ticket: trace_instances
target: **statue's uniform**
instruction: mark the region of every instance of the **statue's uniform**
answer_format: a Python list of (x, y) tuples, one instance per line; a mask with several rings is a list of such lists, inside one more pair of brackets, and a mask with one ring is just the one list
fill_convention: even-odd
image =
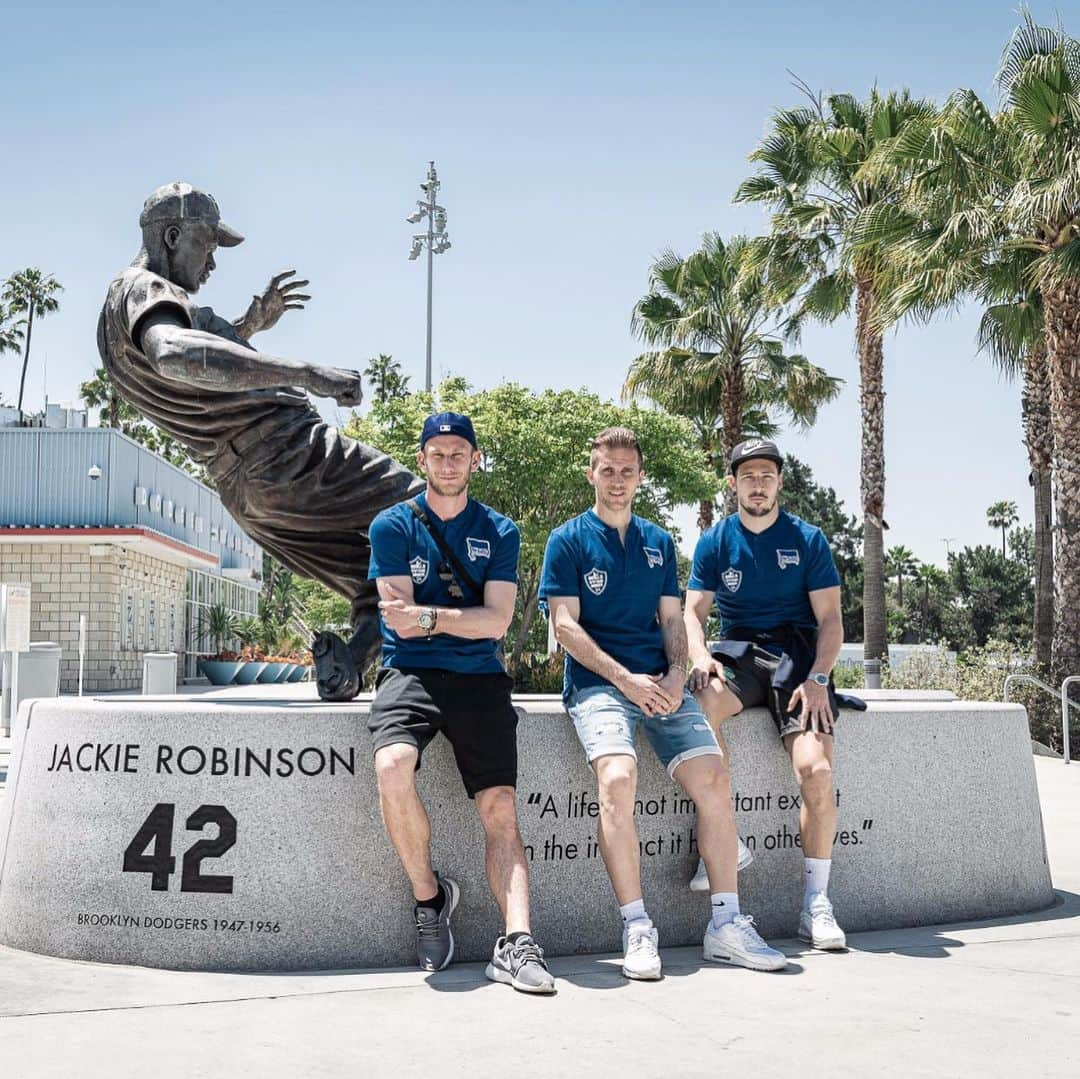
[(111, 283), (98, 325), (98, 348), (108, 374), (121, 395), (150, 421), (181, 443), (212, 477), (223, 503), (246, 533), (288, 568), (321, 582), (351, 601), (353, 625), (377, 617), (375, 582), (368, 580), (369, 526), (380, 510), (422, 491), (424, 482), (380, 451), (344, 436), (324, 422), (303, 391), (292, 387), (245, 389), (192, 383), (163, 376), (152, 367), (141, 348), (140, 324), (151, 311), (166, 309), (182, 318), (190, 327), (250, 348), (230, 324), (207, 307), (198, 308), (184, 289), (149, 270), (130, 266)]

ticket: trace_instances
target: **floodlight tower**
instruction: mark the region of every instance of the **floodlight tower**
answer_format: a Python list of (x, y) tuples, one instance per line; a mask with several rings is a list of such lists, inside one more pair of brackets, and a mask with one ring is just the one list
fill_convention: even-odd
[(445, 208), (437, 204), (436, 197), (440, 185), (434, 161), (430, 161), (426, 181), (419, 185), (425, 196), (425, 200), (417, 200), (417, 209), (405, 219), (413, 225), (427, 218), (427, 232), (413, 235), (409, 261), (416, 260), (425, 246), (427, 251), (427, 322), (425, 388), (430, 393), (432, 382), (432, 304), (433, 256), (449, 250), (451, 245), (447, 231), (447, 216)]

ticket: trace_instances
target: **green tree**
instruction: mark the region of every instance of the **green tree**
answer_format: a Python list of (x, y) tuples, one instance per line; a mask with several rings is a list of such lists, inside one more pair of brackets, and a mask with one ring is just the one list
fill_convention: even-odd
[[(913, 99), (907, 91), (883, 93), (873, 89), (864, 102), (849, 94), (815, 95), (803, 86), (811, 105), (775, 112), (768, 133), (750, 157), (760, 168), (737, 189), (736, 201), (759, 201), (773, 208), (772, 233), (761, 249), (775, 286), (785, 292), (801, 289), (800, 315), (831, 321), (854, 310), (856, 344), (859, 356), (862, 423), (860, 470), (864, 536), (864, 657), (867, 662), (882, 660), (886, 646), (884, 570), (884, 360), (881, 303), (898, 282), (881, 246), (890, 235), (880, 224), (890, 221), (904, 190), (886, 177), (880, 182), (866, 182), (859, 172), (878, 146), (893, 139), (913, 120), (934, 113), (930, 103)], [(871, 230), (877, 239), (866, 242)]]
[[(752, 243), (743, 235), (726, 242), (716, 233), (706, 234), (699, 249), (685, 259), (669, 250), (654, 262), (649, 273), (649, 293), (635, 305), (631, 323), (634, 334), (651, 348), (633, 361), (624, 386), (624, 396), (644, 395), (670, 411), (690, 420), (706, 463), (718, 477), (723, 475), (734, 446), (748, 434), (770, 434), (775, 431), (774, 414), (805, 428), (815, 423), (820, 406), (838, 396), (842, 383), (802, 356), (785, 352), (783, 311), (771, 298), (762, 268), (752, 263)], [(712, 497), (699, 504), (699, 529), (709, 528), (713, 519)], [(728, 513), (735, 511), (734, 494), (725, 486), (725, 500)]]
[(974, 548), (967, 547), (950, 558), (949, 574), (959, 608), (972, 631), (973, 641), (956, 640), (953, 647), (965, 647), (971, 643), (981, 648), (991, 639), (1007, 640), (1020, 647), (1028, 644), (1033, 602), (1032, 581), (1026, 567), (1016, 561), (1006, 559), (993, 547), (980, 545)]
[(22, 409), (25, 382), (30, 354), (32, 334), (35, 316), (42, 319), (59, 308), (58, 293), (64, 290), (53, 276), (43, 274), (39, 269), (30, 267), (11, 275), (6, 281), (3, 288), (2, 299), (12, 314), (26, 313), (24, 345), (24, 355), (16, 408)]
[(1002, 532), (1002, 559), (1007, 558), (1007, 530), (1019, 522), (1016, 503), (1011, 501), (999, 501), (987, 508), (987, 522), (990, 528), (1000, 528)]
[(635, 431), (643, 448), (646, 478), (635, 499), (635, 511), (673, 531), (670, 515), (676, 506), (696, 502), (715, 491), (715, 476), (704, 468), (692, 440), (689, 422), (660, 410), (613, 404), (585, 391), (534, 391), (510, 382), (489, 390), (473, 391), (463, 379), (449, 379), (439, 387), (437, 394), (419, 393), (373, 405), (367, 416), (354, 419), (348, 431), (367, 442), (381, 447), (401, 461), (414, 457), (424, 419), (434, 410), (451, 409), (471, 415), (484, 457), (470, 485), (470, 495), (509, 516), (519, 526), (522, 541), (516, 615), (507, 640), (511, 642), (511, 666), (516, 669), (528, 645), (542, 650), (547, 631), (536, 625), (540, 571), (547, 537), (557, 525), (587, 509), (594, 500), (585, 475), (591, 442), (600, 429), (613, 425), (627, 425)]
[(15, 318), (13, 313), (9, 311), (5, 304), (0, 303), (0, 357), (9, 352), (18, 354), (23, 337), (23, 330), (24, 322)]
[(915, 621), (916, 636), (919, 642), (932, 642), (945, 636), (944, 606), (951, 601), (952, 595), (948, 573), (940, 568), (929, 563), (921, 563), (916, 566), (913, 577), (918, 589), (918, 617)]
[(919, 563), (913, 552), (903, 546), (898, 545), (888, 549), (885, 554), (884, 564), (886, 576), (895, 577), (897, 582), (897, 594), (899, 607), (903, 608), (903, 581), (914, 576)]
[(373, 392), (372, 401), (384, 404), (390, 400), (408, 395), (409, 377), (402, 374), (400, 362), (394, 361), (390, 354), (380, 354), (370, 360), (363, 373), (372, 385)]

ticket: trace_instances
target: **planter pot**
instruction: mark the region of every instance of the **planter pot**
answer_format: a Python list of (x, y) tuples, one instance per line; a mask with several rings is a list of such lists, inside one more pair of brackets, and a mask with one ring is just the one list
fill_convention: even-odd
[(263, 671), (257, 677), (257, 681), (262, 684), (277, 682), (282, 672), (289, 664), (273, 662), (274, 663), (267, 663)]
[(308, 669), (307, 667), (298, 663), (288, 677), (288, 682), (298, 682), (303, 679)]
[(235, 678), (234, 684), (241, 685), (249, 685), (255, 682), (266, 667), (267, 663), (263, 661), (245, 661)]
[(283, 683), (288, 681), (291, 674), (296, 665), (288, 662), (282, 664), (282, 669), (276, 680), (279, 683)]
[(231, 661), (205, 660), (199, 662), (198, 667), (200, 671), (212, 685), (223, 686), (230, 685), (243, 665), (242, 661)]

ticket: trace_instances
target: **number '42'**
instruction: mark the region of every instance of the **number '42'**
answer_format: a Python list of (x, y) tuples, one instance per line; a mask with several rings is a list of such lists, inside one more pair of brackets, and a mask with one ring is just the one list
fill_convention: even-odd
[[(209, 823), (218, 827), (217, 838), (197, 840), (183, 855), (180, 890), (190, 892), (233, 893), (233, 879), (232, 875), (211, 875), (200, 872), (202, 860), (221, 857), (236, 843), (237, 820), (225, 807), (217, 805), (202, 805), (186, 819), (186, 830), (199, 832)], [(154, 807), (124, 851), (123, 872), (150, 873), (152, 891), (168, 891), (170, 875), (175, 871), (176, 860), (172, 853), (175, 804), (159, 803)]]

